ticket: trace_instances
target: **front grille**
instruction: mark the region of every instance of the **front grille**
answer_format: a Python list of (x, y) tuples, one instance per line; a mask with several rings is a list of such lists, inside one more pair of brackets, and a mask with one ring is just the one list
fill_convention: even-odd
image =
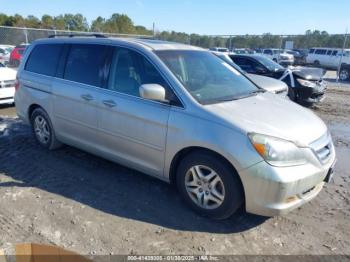
[(314, 151), (316, 155), (321, 162), (322, 164), (327, 163), (331, 156), (334, 150), (332, 141), (330, 136), (328, 133), (315, 141), (311, 144), (311, 147)]
[(3, 80), (5, 81), (0, 81), (0, 88), (6, 88), (15, 87), (15, 80)]

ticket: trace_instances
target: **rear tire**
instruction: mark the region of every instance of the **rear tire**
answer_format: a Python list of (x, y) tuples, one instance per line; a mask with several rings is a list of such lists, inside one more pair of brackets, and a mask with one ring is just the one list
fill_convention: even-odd
[(214, 219), (224, 219), (229, 217), (239, 209), (244, 201), (244, 197), (243, 188), (239, 177), (236, 171), (227, 163), (220, 158), (212, 154), (205, 152), (197, 151), (186, 156), (179, 164), (177, 171), (176, 181), (178, 190), (184, 201), (194, 210), (201, 215), (207, 217)]
[(35, 138), (39, 145), (49, 150), (53, 150), (58, 148), (62, 146), (62, 144), (57, 140), (52, 124), (48, 115), (42, 108), (37, 108), (32, 112), (30, 120), (31, 121), (32, 129)]
[(341, 69), (339, 73), (339, 78), (341, 81), (345, 81), (350, 79), (350, 75), (348, 70), (344, 69)]

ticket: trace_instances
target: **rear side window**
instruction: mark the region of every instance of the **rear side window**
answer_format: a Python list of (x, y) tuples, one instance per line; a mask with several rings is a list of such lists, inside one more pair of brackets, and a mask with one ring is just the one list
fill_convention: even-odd
[(72, 44), (67, 60), (65, 69), (64, 78), (65, 79), (81, 83), (99, 87), (102, 87), (104, 75), (104, 71), (103, 67), (106, 60), (106, 54), (108, 47), (101, 45), (96, 45)]
[(327, 55), (331, 55), (332, 54), (332, 50), (328, 50), (327, 53)]
[(338, 52), (339, 51), (335, 50), (332, 52), (332, 56), (336, 56)]
[(234, 62), (235, 63), (240, 66), (243, 66), (247, 64), (247, 59), (245, 58), (240, 57), (230, 56), (231, 58)]
[[(49, 76), (55, 76), (56, 69), (60, 55), (60, 53), (62, 46), (61, 44), (40, 44), (35, 46), (28, 59), (25, 66), (25, 70), (36, 73)], [(24, 50), (23, 48), (22, 54)]]
[(322, 49), (317, 49), (315, 53), (316, 54), (321, 55), (325, 55), (327, 51), (328, 50)]

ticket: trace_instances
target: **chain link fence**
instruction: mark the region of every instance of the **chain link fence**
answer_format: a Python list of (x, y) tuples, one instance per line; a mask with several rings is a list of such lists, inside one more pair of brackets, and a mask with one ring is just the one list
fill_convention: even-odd
[(25, 28), (15, 27), (0, 26), (0, 45), (10, 45), (14, 46), (24, 44), (29, 44), (35, 40), (42, 38), (46, 38), (51, 35), (70, 34), (77, 34), (81, 35), (88, 34), (101, 34), (112, 37), (123, 37), (146, 38), (153, 38), (153, 35), (145, 35), (123, 34), (116, 34), (100, 32), (73, 31), (64, 30), (44, 29)]

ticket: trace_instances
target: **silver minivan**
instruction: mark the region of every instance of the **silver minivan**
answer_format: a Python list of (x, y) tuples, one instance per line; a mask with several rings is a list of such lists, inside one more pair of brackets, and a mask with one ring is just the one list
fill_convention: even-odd
[(268, 216), (283, 214), (302, 205), (316, 196), (332, 176), (335, 159), (335, 152), (330, 134), (325, 124), (309, 110), (261, 89), (234, 68), (208, 51), (192, 46), (152, 40), (108, 38), (98, 36), (94, 37), (61, 37), (36, 40), (28, 49), (18, 70), (15, 98), (17, 113), (22, 120), (31, 125), (37, 141), (40, 145), (50, 150), (66, 144), (122, 164), (176, 185), (181, 196), (187, 204), (202, 215), (218, 219), (227, 218), (243, 205), (247, 212)]

